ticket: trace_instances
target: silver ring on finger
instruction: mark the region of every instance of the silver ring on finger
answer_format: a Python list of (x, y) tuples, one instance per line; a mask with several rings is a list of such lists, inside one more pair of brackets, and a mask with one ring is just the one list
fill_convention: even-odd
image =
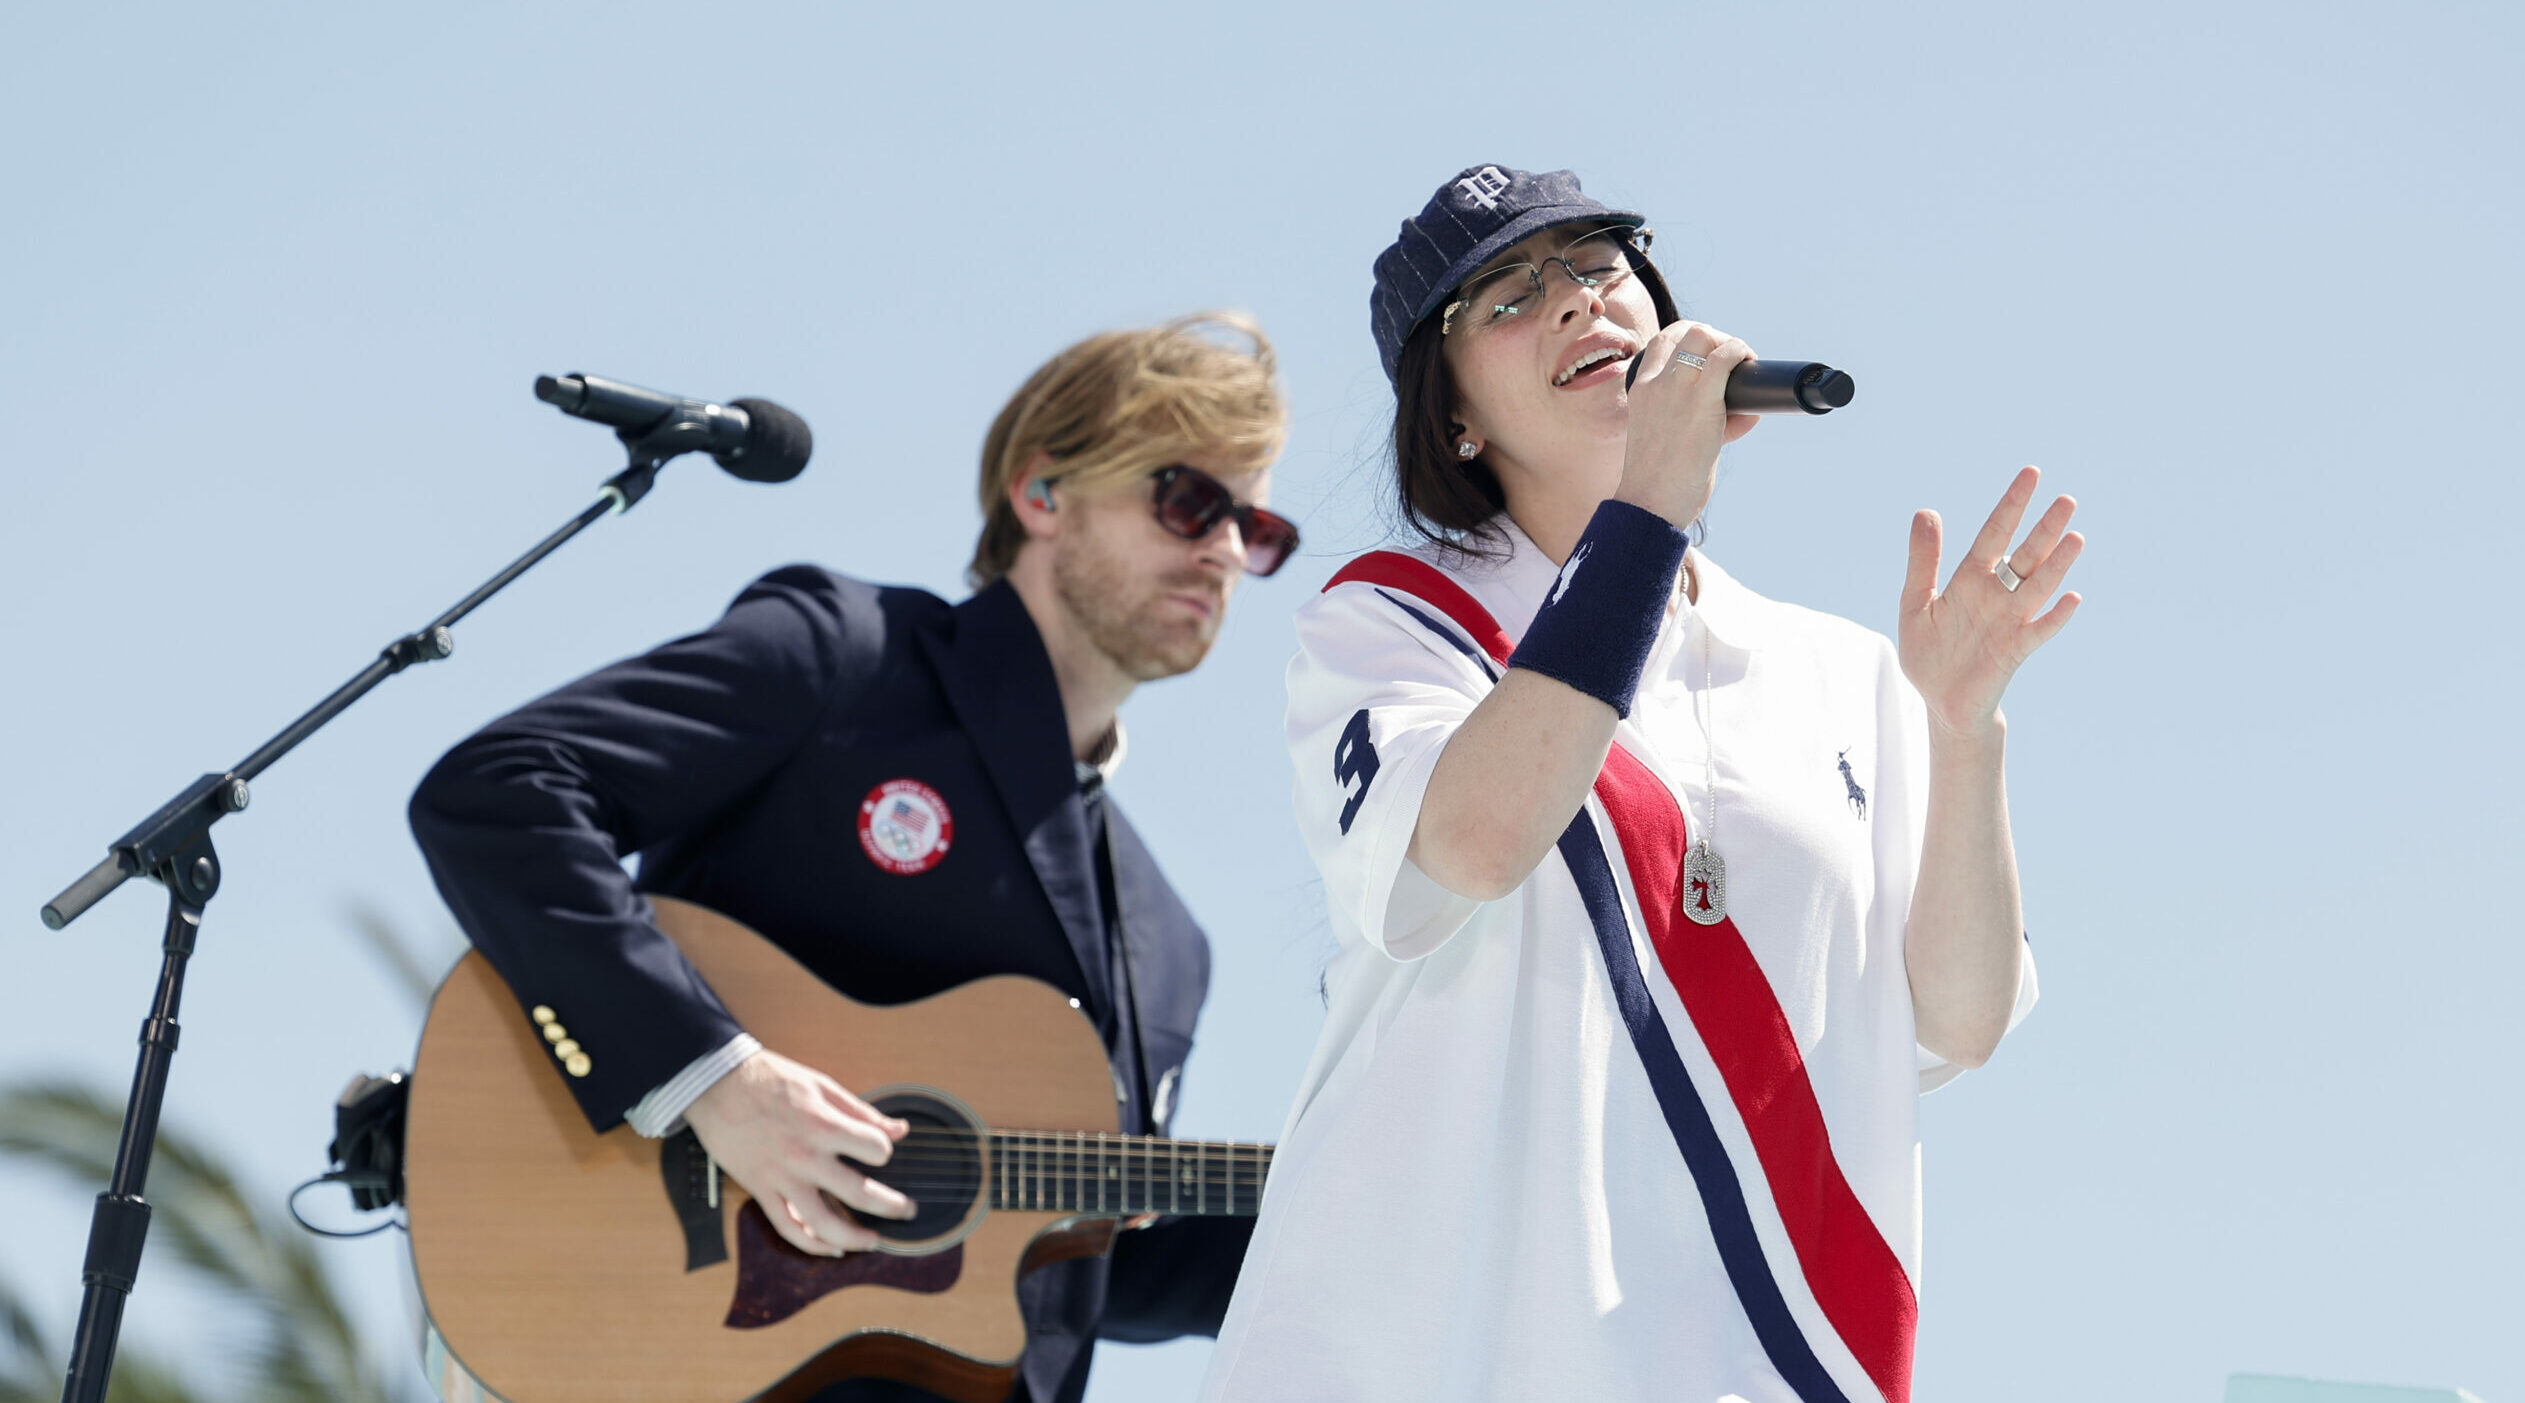
[(1675, 362), (1687, 365), (1697, 370), (1706, 368), (1708, 362), (1705, 357), (1688, 351), (1678, 350), (1674, 357)]
[(2013, 568), (2008, 558), (2003, 558), (1998, 564), (1995, 572), (1999, 582), (2006, 591), (2013, 593), (2023, 584), (2024, 580)]

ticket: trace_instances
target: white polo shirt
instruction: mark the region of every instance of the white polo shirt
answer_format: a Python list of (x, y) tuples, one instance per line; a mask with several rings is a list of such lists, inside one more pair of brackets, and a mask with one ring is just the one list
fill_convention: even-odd
[[(1508, 558), (1487, 563), (1433, 550), (1365, 556), (1300, 611), (1287, 721), (1298, 823), (1321, 873), (1339, 951), (1328, 972), (1329, 1014), (1275, 1159), (1261, 1218), (1204, 1387), (1208, 1400), (1625, 1399), (1799, 1403), (1908, 1399), (1919, 1264), (1918, 1094), (1958, 1072), (1917, 1047), (1902, 946), (1927, 797), (1925, 713), (1888, 640), (1850, 622), (1757, 597), (1694, 551), (1699, 603), (1677, 599), (1604, 775), (1555, 851), (1506, 899), (1480, 904), (1442, 890), (1405, 858), (1428, 780), (1448, 737), (1489, 690), (1559, 572), (1512, 524)], [(1708, 819), (1703, 730), (1694, 713), (1706, 651), (1728, 920), (1708, 927), (1683, 918), (1677, 863)], [(2035, 998), (2029, 961), (2015, 1016)]]

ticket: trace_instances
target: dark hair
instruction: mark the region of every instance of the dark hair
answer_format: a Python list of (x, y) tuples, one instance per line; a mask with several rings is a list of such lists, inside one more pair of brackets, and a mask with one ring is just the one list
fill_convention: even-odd
[(1428, 541), (1477, 555), (1497, 554), (1506, 544), (1495, 520), (1505, 509), (1505, 493), (1495, 473), (1479, 458), (1459, 459), (1457, 445), (1464, 427), (1454, 416), (1456, 390), (1442, 351), (1444, 343), (1439, 318), (1424, 319), (1407, 337), (1399, 353), (1396, 378), (1396, 407), (1391, 448), (1402, 521)]
[[(1453, 416), (1458, 394), (1443, 354), (1443, 319), (1427, 316), (1409, 332), (1398, 353), (1395, 378), (1396, 406), (1391, 448), (1399, 510), (1404, 524), (1432, 543), (1482, 558), (1506, 554), (1507, 540), (1496, 519), (1506, 510), (1505, 492), (1497, 476), (1479, 455), (1469, 460), (1456, 456), (1464, 425)], [(1661, 275), (1647, 257), (1644, 234), (1632, 246), (1640, 281), (1650, 293), (1660, 327), (1679, 320), (1679, 311)]]

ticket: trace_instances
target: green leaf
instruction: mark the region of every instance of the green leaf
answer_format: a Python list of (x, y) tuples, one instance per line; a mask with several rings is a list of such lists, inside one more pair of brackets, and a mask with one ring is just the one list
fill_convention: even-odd
[[(363, 1359), (357, 1335), (309, 1240), (277, 1210), (260, 1210), (232, 1172), (207, 1151), (162, 1125), (144, 1195), (152, 1207), (151, 1238), (172, 1251), (178, 1263), (245, 1308), (257, 1324), (240, 1359), (219, 1363), (241, 1367), (251, 1380), (249, 1397), (273, 1403), (384, 1403), (415, 1390), (390, 1388)], [(56, 1169), (75, 1181), (101, 1188), (110, 1178), (123, 1112), (121, 1101), (71, 1083), (23, 1083), (0, 1087), (0, 1154)], [(118, 1356), (111, 1403), (199, 1403), (180, 1378), (143, 1355)], [(11, 1301), (0, 1312), (14, 1354), (0, 1371), (0, 1403), (12, 1403), (34, 1377), (22, 1360), (42, 1354), (33, 1323)], [(56, 1372), (29, 1398), (58, 1399), (61, 1376)]]

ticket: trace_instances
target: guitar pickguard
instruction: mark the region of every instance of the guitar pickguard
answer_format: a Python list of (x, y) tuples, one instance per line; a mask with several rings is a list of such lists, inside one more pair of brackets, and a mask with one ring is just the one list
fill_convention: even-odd
[(856, 1285), (879, 1285), (928, 1295), (951, 1289), (960, 1277), (963, 1261), (962, 1242), (935, 1253), (912, 1255), (883, 1252), (854, 1252), (837, 1259), (810, 1255), (789, 1243), (774, 1231), (759, 1204), (749, 1200), (737, 1213), (737, 1286), (724, 1324), (731, 1329), (754, 1329), (778, 1323), (832, 1292)]

